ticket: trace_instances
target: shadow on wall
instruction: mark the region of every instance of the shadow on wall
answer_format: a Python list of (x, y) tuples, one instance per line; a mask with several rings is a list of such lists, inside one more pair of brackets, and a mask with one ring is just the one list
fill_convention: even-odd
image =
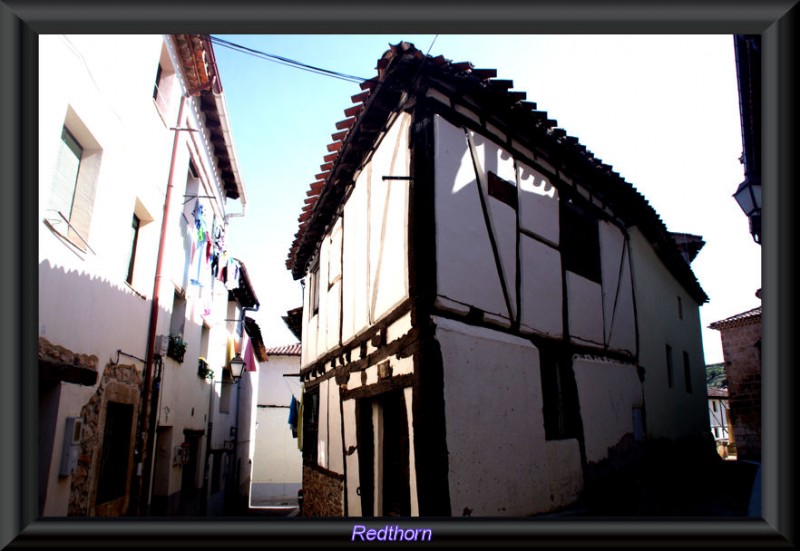
[[(87, 335), (86, 347), (93, 352), (105, 346), (116, 349), (114, 344), (108, 342), (107, 335), (117, 333), (124, 342), (141, 343), (140, 348), (132, 353), (141, 352), (143, 358), (150, 308), (150, 302), (134, 293), (124, 284), (124, 274), (120, 274), (119, 285), (98, 276), (53, 266), (47, 259), (39, 263), (39, 335), (47, 338), (56, 344), (61, 340), (60, 333), (74, 339), (74, 334)], [(107, 358), (99, 358), (100, 365), (105, 365)], [(142, 320), (141, 324), (132, 322), (132, 320)], [(162, 309), (162, 314), (167, 313), (166, 309)]]

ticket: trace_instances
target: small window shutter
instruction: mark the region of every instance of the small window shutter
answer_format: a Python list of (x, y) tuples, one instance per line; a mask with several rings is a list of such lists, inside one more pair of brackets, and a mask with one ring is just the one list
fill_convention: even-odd
[(77, 180), (83, 149), (74, 137), (64, 128), (62, 132), (61, 143), (57, 158), (56, 168), (51, 189), (49, 208), (61, 212), (69, 221), (71, 213)]

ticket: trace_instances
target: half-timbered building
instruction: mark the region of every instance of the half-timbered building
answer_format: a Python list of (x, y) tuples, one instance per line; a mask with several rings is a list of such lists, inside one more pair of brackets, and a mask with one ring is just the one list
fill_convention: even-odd
[(303, 285), (301, 378), (303, 382), (304, 515), (329, 516), (529, 515), (554, 510), (576, 501), (589, 481), (610, 465), (622, 465), (646, 439), (680, 440), (709, 432), (698, 305), (708, 300), (673, 237), (643, 195), (567, 133), (495, 71), (424, 55), (409, 43), (399, 43), (380, 57), (377, 77), (363, 83), (335, 134), (303, 208), (286, 266)]

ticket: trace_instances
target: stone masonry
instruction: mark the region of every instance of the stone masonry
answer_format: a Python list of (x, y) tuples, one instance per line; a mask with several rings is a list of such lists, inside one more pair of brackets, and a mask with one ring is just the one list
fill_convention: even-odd
[(304, 499), (302, 507), (302, 516), (307, 517), (344, 517), (343, 497), (344, 493), (343, 477), (335, 473), (316, 467), (303, 466), (303, 481)]
[[(84, 420), (83, 438), (77, 466), (72, 478), (72, 482), (68, 513), (69, 516), (89, 516), (94, 514), (94, 506), (92, 497), (96, 491), (97, 473), (99, 465), (105, 416), (103, 406), (109, 399), (131, 403), (137, 403), (142, 383), (142, 374), (135, 366), (109, 363), (104, 370), (100, 382), (95, 393), (83, 407), (80, 413)], [(134, 419), (136, 419), (136, 407), (134, 407)]]
[(730, 419), (733, 426), (734, 438), (738, 459), (761, 462), (761, 314), (759, 309), (711, 324), (711, 327), (720, 331), (725, 365), (725, 373), (729, 385)]

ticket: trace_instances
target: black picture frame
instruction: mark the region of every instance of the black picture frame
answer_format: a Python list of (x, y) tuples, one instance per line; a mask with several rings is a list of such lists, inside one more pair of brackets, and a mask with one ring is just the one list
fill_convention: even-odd
[(792, 343), (796, 338), (795, 243), (798, 216), (790, 210), (797, 206), (796, 133), (797, 64), (792, 57), (797, 45), (798, 9), (795, 1), (618, 1), (477, 2), (411, 1), (387, 4), (352, 0), (346, 3), (297, 0), (290, 2), (180, 2), (176, 0), (58, 3), (39, 0), (0, 0), (0, 228), (0, 244), (9, 257), (0, 264), (0, 367), (5, 379), (0, 386), (0, 545), (15, 548), (111, 547), (120, 548), (168, 545), (197, 548), (335, 546), (349, 544), (355, 519), (316, 521), (304, 519), (236, 519), (162, 520), (38, 519), (36, 465), (37, 365), (36, 353), (38, 297), (36, 257), (38, 246), (37, 175), (37, 35), (51, 33), (213, 32), (218, 33), (378, 33), (405, 31), (417, 33), (720, 33), (761, 34), (763, 51), (763, 149), (764, 153), (763, 282), (763, 519), (599, 519), (534, 521), (530, 520), (428, 519), (399, 524), (433, 529), (432, 546), (622, 546), (795, 547), (794, 415), (795, 365)]

